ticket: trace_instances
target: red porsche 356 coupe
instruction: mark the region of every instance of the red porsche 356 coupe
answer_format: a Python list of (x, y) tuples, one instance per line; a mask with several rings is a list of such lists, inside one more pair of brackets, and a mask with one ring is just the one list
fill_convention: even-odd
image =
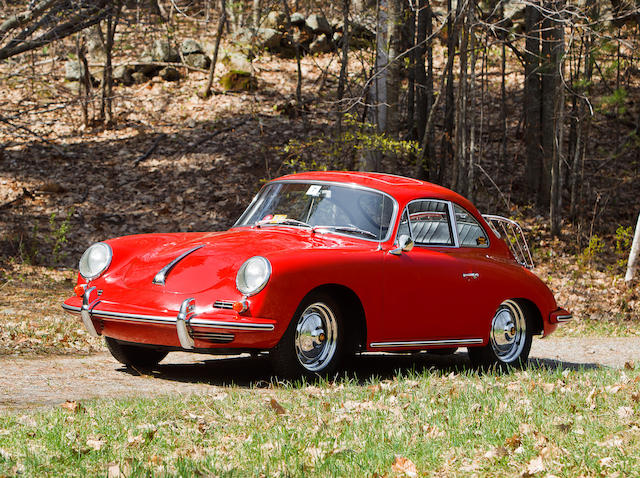
[(281, 177), (266, 184), (232, 228), (225, 232), (133, 235), (90, 245), (80, 260), (76, 295), (64, 302), (63, 309), (79, 315), (92, 336), (103, 335), (114, 358), (131, 366), (154, 366), (171, 351), (181, 350), (217, 354), (268, 351), (276, 372), (286, 377), (334, 372), (343, 357), (353, 352), (438, 350), (445, 353), (467, 346), (472, 363), (481, 366), (519, 366), (527, 360), (533, 335), (548, 335), (572, 315), (558, 306), (547, 286), (531, 272), (531, 255), (518, 224), (498, 216), (482, 216), (469, 201), (448, 189), (414, 179), (382, 174), (349, 172), (312, 172)]

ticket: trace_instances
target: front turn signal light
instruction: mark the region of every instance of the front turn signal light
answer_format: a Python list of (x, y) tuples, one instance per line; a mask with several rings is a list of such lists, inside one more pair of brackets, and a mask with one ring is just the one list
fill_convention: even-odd
[(84, 284), (80, 284), (82, 285), (76, 285), (74, 288), (74, 293), (77, 295), (75, 296), (81, 297), (83, 296), (86, 288), (86, 285)]
[(237, 301), (233, 303), (233, 310), (237, 312), (238, 313), (242, 313), (248, 310), (248, 305), (247, 301)]

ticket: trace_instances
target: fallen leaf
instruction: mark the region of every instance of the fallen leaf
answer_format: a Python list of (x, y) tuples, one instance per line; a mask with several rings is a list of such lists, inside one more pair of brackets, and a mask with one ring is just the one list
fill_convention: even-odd
[(409, 459), (401, 456), (396, 455), (394, 463), (392, 465), (392, 471), (395, 473), (413, 478), (418, 476), (417, 466)]
[(617, 409), (617, 413), (619, 417), (619, 418), (624, 419), (633, 416), (633, 408), (631, 407), (626, 406), (622, 406)]
[(602, 467), (610, 467), (613, 461), (613, 458), (611, 457), (605, 457), (601, 459), (600, 458), (599, 462)]
[(494, 447), (489, 450), (484, 454), (484, 458), (488, 459), (499, 458), (503, 457), (509, 454), (506, 448), (501, 446), (497, 446), (499, 447)]
[(120, 470), (120, 468), (119, 464), (115, 463), (110, 463), (112, 464), (108, 464), (107, 473), (108, 478), (120, 478), (123, 476)]
[(91, 438), (86, 441), (86, 445), (90, 448), (96, 451), (100, 451), (104, 446), (106, 443), (104, 440), (100, 439), (91, 439)]
[(505, 440), (505, 446), (515, 450), (516, 449), (521, 446), (521, 440), (520, 436), (517, 433), (510, 437)]
[(134, 447), (143, 444), (145, 440), (142, 434), (136, 435), (135, 436), (130, 432), (128, 436), (128, 446)]
[(61, 404), (60, 403), (60, 407), (71, 412), (76, 413), (83, 411), (83, 409), (82, 405), (75, 401), (72, 401), (68, 400)]
[(635, 362), (633, 361), (628, 361), (624, 363), (624, 368), (628, 370), (634, 370), (635, 368)]
[(527, 466), (527, 469), (523, 472), (522, 477), (531, 477), (546, 470), (541, 456), (538, 456), (530, 461)]
[(270, 405), (273, 410), (279, 415), (285, 414), (286, 412), (285, 408), (276, 401), (276, 399), (272, 398), (270, 400)]

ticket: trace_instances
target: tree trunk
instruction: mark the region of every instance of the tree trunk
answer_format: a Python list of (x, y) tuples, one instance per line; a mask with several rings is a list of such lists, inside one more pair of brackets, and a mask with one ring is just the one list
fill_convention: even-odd
[(401, 85), (401, 76), (403, 61), (401, 44), (402, 40), (403, 12), (402, 6), (403, 0), (387, 0), (389, 6), (387, 39), (388, 43), (388, 65), (387, 84), (386, 88), (387, 94), (387, 112), (386, 127), (383, 131), (389, 133), (391, 137), (397, 137), (400, 126), (400, 112), (399, 101)]
[(625, 277), (625, 282), (630, 282), (633, 278), (639, 260), (640, 252), (640, 214), (636, 225), (634, 237), (630, 253)]
[(112, 61), (115, 32), (119, 21), (122, 4), (119, 0), (113, 3), (111, 13), (107, 16), (106, 23), (105, 48), (105, 56), (106, 56), (102, 81), (101, 118), (108, 127), (114, 125), (113, 104), (113, 74)]
[(297, 64), (297, 73), (296, 96), (297, 103), (299, 111), (302, 111), (302, 91), (301, 93), (302, 85), (301, 56), (300, 47), (299, 42), (294, 39), (293, 30), (291, 22), (291, 16), (289, 6), (287, 0), (282, 0), (282, 2), (287, 21), (287, 31), (293, 41), (295, 52)]
[[(427, 0), (420, 0), (417, 25), (416, 50), (417, 59), (416, 64), (416, 115), (417, 139), (426, 149), (418, 166), (416, 173), (418, 178), (435, 180), (435, 148), (432, 131), (425, 126), (433, 104), (433, 53), (431, 36), (432, 32), (432, 15), (430, 5)], [(430, 131), (430, 135), (425, 142), (424, 135), (426, 131)]]
[[(454, 153), (452, 140), (454, 133), (454, 110), (455, 106), (454, 85), (453, 62), (447, 62), (448, 67), (443, 74), (446, 78), (445, 102), (444, 121), (444, 133), (441, 140), (440, 163), (437, 178), (437, 182), (442, 184), (445, 178), (447, 167), (453, 163), (454, 159)], [(452, 0), (447, 0), (447, 11), (448, 15), (447, 24), (447, 58), (455, 56), (457, 32), (457, 22), (454, 21), (454, 14), (452, 8)], [(458, 1), (457, 5), (456, 18), (462, 2)]]
[(344, 97), (345, 87), (347, 81), (348, 69), (348, 58), (350, 35), (349, 17), (350, 5), (350, 0), (343, 0), (342, 4), (343, 8), (342, 14), (343, 18), (343, 26), (342, 53), (340, 73), (337, 91), (337, 118), (336, 127), (338, 136), (342, 135), (342, 101)]
[(417, 53), (415, 40), (416, 36), (416, 12), (412, 9), (406, 11), (405, 40), (403, 48), (410, 50), (409, 58), (410, 62), (408, 73), (407, 109), (407, 121), (409, 138), (415, 139), (417, 132), (415, 126), (415, 86), (417, 57)]
[(258, 28), (260, 26), (261, 14), (261, 0), (253, 0), (252, 5), (252, 23), (254, 28)]
[[(549, 49), (545, 59), (550, 65), (544, 70), (543, 83), (543, 146), (545, 150), (545, 158), (549, 158), (549, 189), (551, 232), (552, 236), (560, 236), (562, 196), (562, 166), (564, 119), (564, 86), (562, 82), (564, 59), (564, 26), (559, 15), (563, 5), (561, 0), (552, 3), (554, 14), (548, 18), (550, 29), (544, 33), (549, 33), (548, 41), (543, 46), (543, 50)], [(550, 150), (547, 150), (548, 139), (544, 136), (547, 131), (552, 131)], [(550, 95), (553, 100), (553, 108), (545, 114)], [(549, 85), (548, 95), (545, 89), (545, 84)]]
[(525, 125), (524, 134), (526, 153), (526, 181), (530, 192), (537, 195), (540, 188), (542, 164), (542, 155), (540, 131), (541, 123), (541, 83), (539, 70), (540, 62), (540, 38), (541, 16), (537, 0), (526, 6), (525, 11), (525, 33), (526, 37), (524, 58), (525, 62), (524, 71), (525, 75), (524, 90), (524, 111)]
[(221, 0), (221, 9), (214, 49), (213, 58), (211, 62), (208, 76), (208, 80), (203, 93), (204, 98), (208, 98), (211, 94), (211, 93), (218, 56), (221, 39), (224, 31), (224, 27), (227, 17), (226, 0)]

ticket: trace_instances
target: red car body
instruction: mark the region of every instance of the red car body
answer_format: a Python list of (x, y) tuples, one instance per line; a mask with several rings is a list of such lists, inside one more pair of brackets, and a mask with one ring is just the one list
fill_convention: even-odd
[[(77, 295), (65, 300), (63, 308), (70, 313), (83, 314), (86, 327), (93, 333), (114, 339), (119, 343), (161, 350), (187, 350), (210, 353), (225, 353), (273, 350), (281, 341), (307, 296), (319, 291), (335, 299), (341, 309), (341, 327), (349, 332), (350, 346), (359, 351), (400, 351), (463, 347), (488, 347), (496, 312), (504, 302), (514, 300), (528, 310), (528, 333), (548, 335), (571, 314), (559, 307), (547, 286), (528, 269), (517, 262), (509, 247), (470, 202), (451, 190), (418, 180), (374, 173), (313, 172), (283, 177), (269, 183), (306, 182), (310, 184), (335, 184), (378, 191), (392, 198), (395, 205), (389, 235), (378, 240), (280, 223), (277, 227), (241, 226), (222, 232), (131, 235), (105, 241), (113, 253), (109, 265), (100, 276), (89, 281), (78, 275)], [(457, 205), (474, 217), (489, 240), (478, 240), (483, 247), (417, 246), (404, 252), (398, 250), (398, 230), (407, 204), (421, 199), (433, 199), (447, 207)], [(248, 297), (238, 290), (235, 277), (244, 262), (255, 255), (267, 258), (272, 271), (263, 289)], [(159, 271), (188, 252), (169, 269), (163, 284), (153, 283)], [(177, 324), (182, 321), (189, 336), (180, 338)]]

